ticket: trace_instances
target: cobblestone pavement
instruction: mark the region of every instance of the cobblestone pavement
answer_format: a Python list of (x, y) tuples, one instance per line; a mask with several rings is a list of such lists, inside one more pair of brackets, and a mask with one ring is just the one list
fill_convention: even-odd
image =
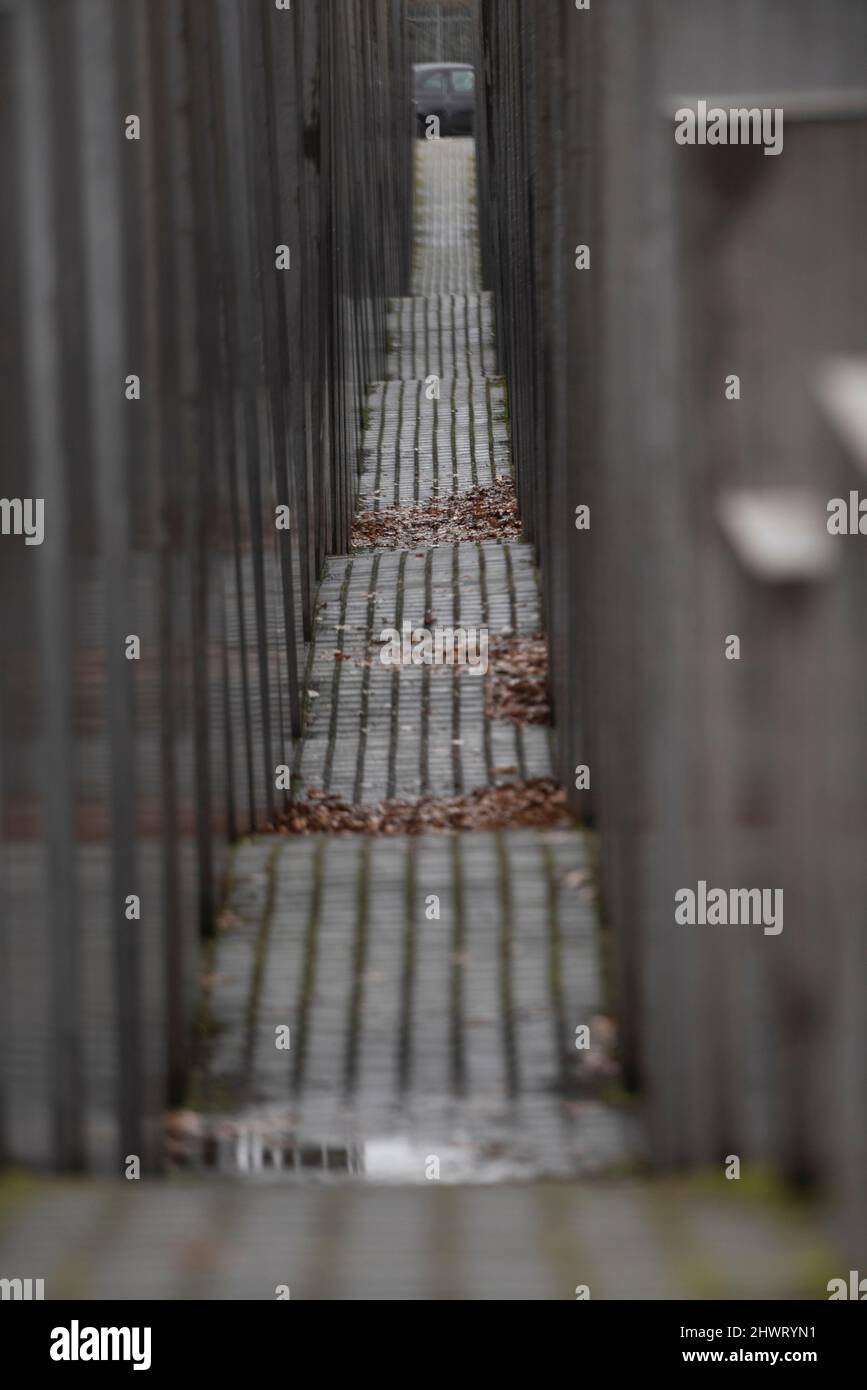
[(369, 509), (407, 505), (433, 497), (461, 492), (477, 484), (490, 485), (497, 476), (510, 470), (505, 388), (502, 378), (487, 376), (482, 379), (451, 374), (433, 380), (401, 378), (374, 384), (368, 398), (369, 425), (364, 445), (364, 468), (359, 485), (359, 507)]
[[(602, 1170), (627, 1158), (626, 1122), (596, 1096), (609, 1083), (595, 912), (581, 838), (571, 831), (524, 830), (410, 837), (324, 836), (254, 841), (237, 849), (232, 891), (214, 956), (209, 1004), (210, 1055), (194, 1101), (210, 1117), (186, 1153), (191, 1165), (233, 1171), (250, 1165), (302, 1169), (296, 1155), (320, 1145), (331, 1152), (333, 1165), (375, 1180), (393, 1170), (409, 1182), (424, 1182), (426, 1156), (439, 1155), (441, 1181)], [(575, 1028), (584, 1023), (599, 1031), (596, 1054), (575, 1051)], [(281, 1026), (290, 1027), (290, 1050), (274, 1047)]]
[(430, 1299), (575, 1300), (577, 1285), (587, 1285), (591, 1299), (779, 1297), (826, 1298), (826, 1281), (840, 1273), (839, 1263), (797, 1213), (741, 1196), (721, 1179), (714, 1188), (671, 1182), (600, 1181), (591, 1185), (570, 1183), (503, 1184), (483, 1189), (427, 1184), (424, 1190), (396, 1187), (249, 1185), (223, 1181), (115, 1184), (7, 1179), (0, 1187), (0, 1204), (15, 1204), (16, 1214), (0, 1229), (0, 1270), (44, 1279), (47, 1299), (190, 1299), (273, 1300), (278, 1285), (288, 1285), (292, 1299)]
[(381, 634), (410, 620), (414, 627), (486, 627), (491, 635), (539, 633), (541, 626), (538, 586), (530, 547), (520, 543), (463, 543), (414, 551), (370, 551), (350, 557), (332, 557), (319, 592), (315, 642), (310, 662), (310, 702), (306, 736), (295, 752), (295, 785), (301, 793), (313, 787), (338, 794), (348, 801), (370, 804), (386, 797), (410, 798), (427, 793), (449, 797), (488, 784), (550, 774), (549, 730), (542, 726), (522, 726), (485, 718), (485, 679), (465, 666), (386, 666), (381, 659)]
[(415, 223), (411, 293), (422, 299), (444, 293), (450, 295), (478, 292), (482, 289), (477, 214), (474, 141), (470, 138), (454, 138), (440, 141), (420, 141), (416, 142)]
[[(391, 1163), (407, 1182), (425, 1181), (425, 1156), (438, 1155), (442, 1181), (603, 1170), (636, 1152), (629, 1123), (599, 1096), (612, 1079), (603, 1042), (609, 1028), (584, 836), (577, 830), (518, 830), (445, 836), (258, 840), (238, 848), (232, 863), (232, 887), (208, 973), (207, 1053), (194, 1104), (209, 1116), (191, 1147), (190, 1162), (229, 1170), (280, 1162), (285, 1173), (311, 1172), (297, 1159), (303, 1152), (331, 1154), (331, 1165), (374, 1180)], [(551, 774), (549, 730), (486, 717), (484, 677), (458, 666), (385, 666), (380, 659), (382, 632), (402, 627), (486, 627), (491, 635), (541, 632), (539, 592), (531, 548), (520, 542), (490, 541), (330, 556), (320, 591), (309, 663), (306, 733), (292, 762), (295, 794), (336, 793), (349, 803), (372, 804), (388, 797), (453, 796), (484, 786)], [(511, 467), (504, 383), (497, 373), (491, 300), (478, 289), (471, 141), (444, 141), (432, 148), (420, 141), (415, 297), (395, 301), (390, 309), (389, 379), (370, 388), (360, 506), (395, 505), (491, 482)], [(575, 1029), (591, 1026), (590, 1054), (575, 1049)], [(289, 1051), (274, 1046), (280, 1027), (289, 1028)], [(432, 375), (438, 379), (439, 399), (424, 389)]]

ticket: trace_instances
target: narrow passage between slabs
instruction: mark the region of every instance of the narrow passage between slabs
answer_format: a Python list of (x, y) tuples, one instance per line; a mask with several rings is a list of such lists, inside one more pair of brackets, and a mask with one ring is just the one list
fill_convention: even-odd
[[(292, 760), (293, 811), (281, 834), (246, 840), (233, 853), (230, 890), (207, 973), (202, 1058), (190, 1111), (174, 1119), (178, 1159), (194, 1166), (425, 1181), (435, 1158), (441, 1180), (600, 1171), (625, 1158), (625, 1124), (604, 1094), (617, 1081), (585, 836), (573, 826), (552, 777), (538, 583), (531, 547), (520, 540), (511, 477), (507, 385), (498, 373), (492, 297), (480, 287), (472, 140), (419, 141), (413, 294), (389, 304), (386, 380), (370, 384), (353, 554), (330, 556), (320, 590), (307, 676), (307, 727)], [(485, 635), (487, 671), (464, 664), (382, 661), (383, 632), (414, 641), (419, 632)], [(592, 1051), (575, 1046), (588, 1025), (595, 1032)]]

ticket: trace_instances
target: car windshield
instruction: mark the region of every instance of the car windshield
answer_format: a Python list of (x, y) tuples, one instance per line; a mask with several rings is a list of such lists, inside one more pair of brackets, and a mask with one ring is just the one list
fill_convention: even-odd
[(443, 94), (445, 91), (445, 74), (439, 70), (435, 72), (423, 74), (416, 78), (416, 87), (418, 92), (425, 94)]
[(474, 91), (474, 74), (472, 70), (464, 69), (459, 69), (452, 72), (451, 77), (453, 90), (457, 93), (465, 94)]

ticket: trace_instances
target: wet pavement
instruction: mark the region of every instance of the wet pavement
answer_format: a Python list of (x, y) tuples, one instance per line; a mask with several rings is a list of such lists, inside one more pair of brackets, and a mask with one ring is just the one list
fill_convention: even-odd
[[(207, 970), (204, 1056), (190, 1114), (175, 1119), (178, 1160), (245, 1174), (425, 1181), (427, 1158), (438, 1160), (440, 1181), (461, 1181), (605, 1171), (640, 1152), (628, 1110), (605, 1102), (616, 1081), (587, 846), (580, 829), (521, 829), (410, 836), (261, 837), (235, 849), (229, 894)], [(484, 677), (459, 666), (385, 666), (380, 659), (380, 634), (402, 625), (486, 628), (492, 637), (542, 633), (541, 600), (531, 546), (494, 540), (330, 556), (319, 591), (314, 642), (308, 663), (308, 724), (291, 764), (296, 795), (332, 793), (366, 806), (388, 797), (448, 796), (551, 773), (549, 729), (487, 717)], [(498, 375), (491, 299), (479, 286), (472, 140), (418, 143), (414, 295), (389, 306), (389, 381), (371, 384), (359, 505), (373, 508), (465, 491), (511, 471), (505, 385)], [(588, 1047), (576, 1048), (576, 1030), (584, 1028)]]

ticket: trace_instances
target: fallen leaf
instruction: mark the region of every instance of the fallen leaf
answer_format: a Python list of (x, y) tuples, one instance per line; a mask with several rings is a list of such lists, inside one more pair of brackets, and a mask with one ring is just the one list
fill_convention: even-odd
[(421, 543), (431, 545), (493, 538), (518, 538), (521, 533), (514, 484), (510, 477), (501, 474), (491, 486), (476, 486), (463, 493), (437, 497), (406, 507), (388, 507), (360, 512), (354, 519), (351, 544), (353, 550), (376, 548), (416, 549)]
[(449, 798), (422, 797), (412, 801), (386, 800), (374, 805), (352, 805), (332, 793), (319, 792), (307, 799), (292, 802), (278, 821), (278, 830), (282, 833), (308, 835), (320, 833), (418, 834), (430, 831), (448, 831), (526, 826), (566, 826), (574, 823), (563, 790), (553, 778), (534, 778), (478, 788), (462, 795)]
[(516, 724), (550, 724), (550, 708), (547, 687), (548, 668), (547, 645), (543, 637), (494, 637), (489, 644), (486, 689), (486, 713), (488, 718), (506, 720)]

